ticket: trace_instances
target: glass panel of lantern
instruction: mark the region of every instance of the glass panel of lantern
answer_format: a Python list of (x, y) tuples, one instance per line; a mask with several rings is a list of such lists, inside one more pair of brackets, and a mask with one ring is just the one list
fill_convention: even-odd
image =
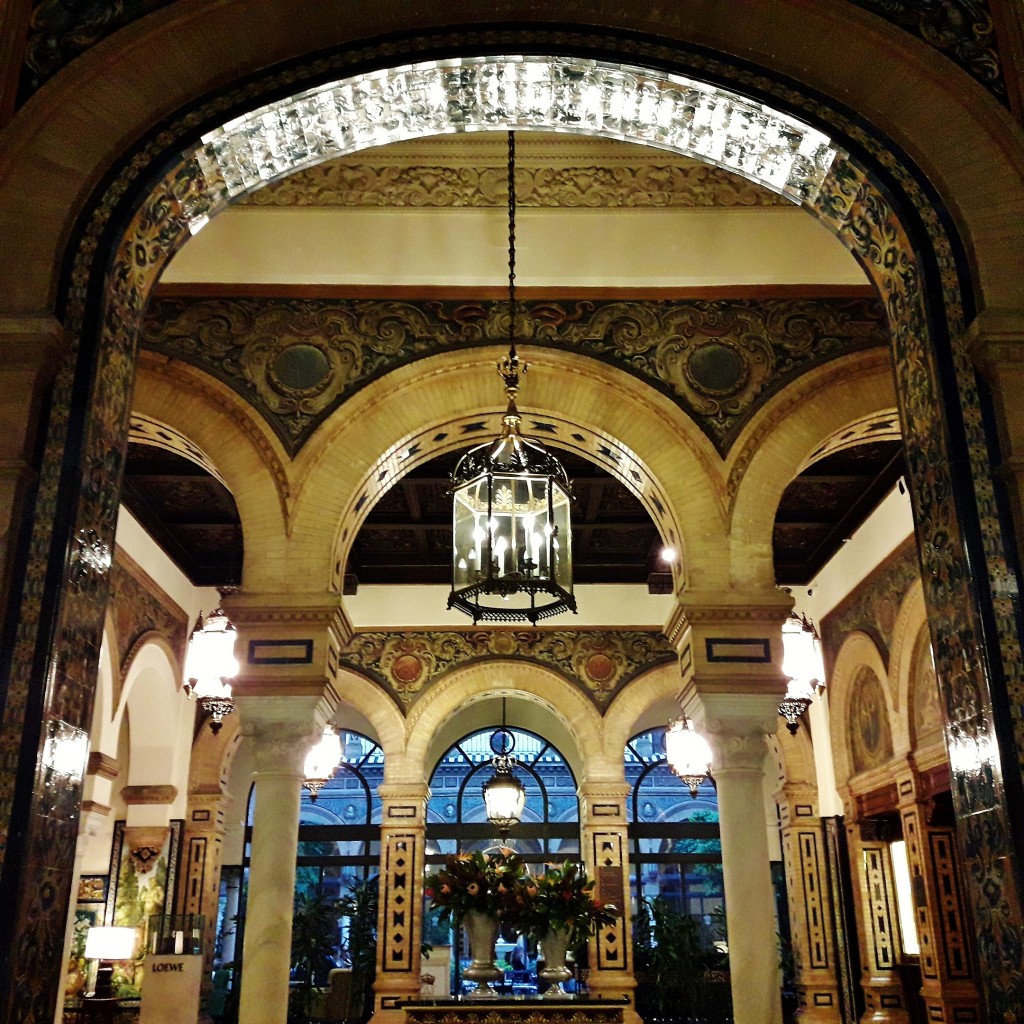
[(458, 591), (478, 585), (479, 592), (503, 595), (510, 608), (531, 606), (528, 581), (550, 579), (564, 590), (572, 592), (570, 497), (559, 481), (546, 475), (523, 473), (486, 473), (454, 490), (453, 507), (453, 590)]

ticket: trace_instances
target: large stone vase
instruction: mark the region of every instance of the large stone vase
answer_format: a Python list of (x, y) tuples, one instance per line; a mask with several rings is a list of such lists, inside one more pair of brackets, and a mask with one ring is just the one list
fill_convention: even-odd
[(548, 987), (544, 993), (544, 998), (564, 998), (568, 995), (562, 988), (562, 983), (571, 977), (572, 973), (566, 965), (566, 957), (571, 933), (569, 929), (562, 928), (549, 931), (540, 939), (540, 947), (545, 963), (544, 968), (537, 973), (540, 981), (547, 983)]
[(500, 924), (497, 918), (479, 911), (467, 911), (462, 920), (469, 944), (471, 963), (463, 972), (463, 978), (476, 982), (476, 989), (467, 994), (470, 999), (497, 998), (498, 994), (490, 984), (503, 978), (503, 972), (495, 966), (495, 945), (497, 940)]

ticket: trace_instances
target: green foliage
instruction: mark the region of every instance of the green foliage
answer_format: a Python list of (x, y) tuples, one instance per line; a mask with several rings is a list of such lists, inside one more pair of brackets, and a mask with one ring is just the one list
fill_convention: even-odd
[(491, 854), (475, 851), (471, 853), (447, 857), (444, 869), (425, 877), (424, 892), (438, 913), (437, 920), (444, 925), (450, 923), (453, 916), (460, 920), (467, 911), (475, 910), (497, 917), (507, 917), (510, 924), (523, 897), (520, 887), (525, 873), (524, 865), (517, 855), (507, 850)]
[(376, 975), (377, 953), (377, 937), (376, 930), (379, 901), (379, 881), (375, 878), (365, 882), (352, 884), (347, 895), (339, 901), (338, 908), (340, 915), (349, 919), (348, 943), (345, 955), (353, 971), (353, 989), (370, 994), (368, 1004), (372, 1008), (372, 986)]
[(290, 1016), (300, 1013), (308, 1017), (314, 985), (325, 983), (330, 969), (334, 967), (339, 934), (338, 924), (339, 902), (312, 892), (296, 892), (292, 921), (291, 967), (302, 983), (293, 992), (290, 1009)]
[(642, 900), (634, 919), (633, 951), (635, 967), (643, 980), (642, 991), (638, 991), (638, 1009), (642, 1017), (682, 1018), (707, 1016), (712, 1000), (712, 976), (708, 973), (720, 965), (720, 955), (703, 947), (698, 922), (665, 897), (657, 897), (652, 900)]
[(522, 884), (525, 898), (517, 910), (517, 926), (531, 938), (538, 940), (551, 931), (567, 929), (570, 933), (570, 948), (577, 949), (599, 928), (613, 923), (617, 917), (618, 909), (593, 898), (594, 882), (577, 863), (566, 862), (561, 866), (553, 866), (535, 880), (526, 879)]

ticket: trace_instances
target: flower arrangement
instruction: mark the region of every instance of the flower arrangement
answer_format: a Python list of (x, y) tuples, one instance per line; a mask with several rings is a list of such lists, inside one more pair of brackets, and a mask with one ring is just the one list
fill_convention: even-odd
[(527, 898), (525, 907), (518, 921), (519, 927), (532, 938), (539, 940), (548, 933), (559, 930), (570, 931), (570, 948), (578, 948), (599, 928), (614, 923), (619, 911), (613, 905), (603, 903), (593, 897), (594, 880), (588, 878), (584, 869), (578, 864), (567, 862), (560, 866), (550, 866), (543, 875), (534, 880), (527, 878), (524, 884)]
[(432, 909), (438, 910), (438, 923), (447, 924), (454, 917), (459, 920), (469, 911), (479, 911), (494, 917), (502, 918), (506, 923), (515, 927), (526, 900), (524, 892), (524, 864), (516, 854), (505, 850), (494, 853), (474, 852), (457, 856), (449, 856), (443, 869), (425, 877), (425, 895), (430, 898)]

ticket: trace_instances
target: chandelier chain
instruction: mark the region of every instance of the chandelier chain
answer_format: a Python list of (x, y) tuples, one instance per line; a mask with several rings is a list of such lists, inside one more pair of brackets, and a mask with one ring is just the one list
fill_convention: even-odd
[(515, 342), (515, 258), (516, 224), (515, 147), (515, 133), (511, 129), (508, 133), (508, 222), (509, 306), (509, 352), (510, 360), (515, 360), (516, 355)]

